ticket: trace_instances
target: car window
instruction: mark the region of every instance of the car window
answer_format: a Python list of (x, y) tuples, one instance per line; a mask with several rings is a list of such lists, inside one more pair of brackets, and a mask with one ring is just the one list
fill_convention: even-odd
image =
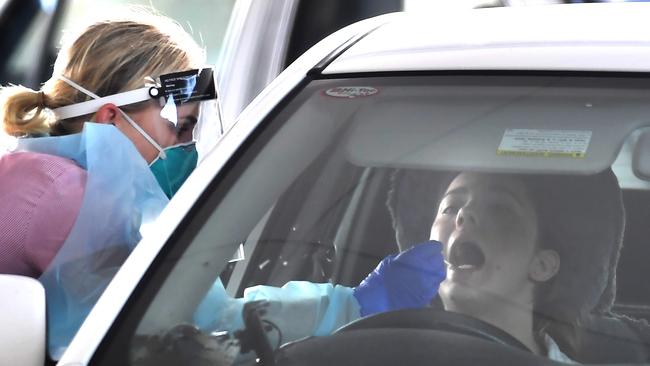
[[(632, 78), (556, 75), (538, 76), (391, 76), (311, 81), (259, 128), (241, 147), (227, 169), (221, 172), (158, 259), (146, 285), (131, 299), (126, 312), (102, 346), (93, 364), (156, 364), (165, 359), (180, 362), (240, 360), (257, 356), (238, 330), (251, 325), (241, 314), (243, 300), (270, 299), (272, 304), (261, 314), (280, 314), (262, 322), (263, 336), (273, 350), (286, 342), (312, 335), (323, 335), (321, 310), (335, 301), (304, 310), (295, 304), (337, 295), (336, 289), (356, 287), (385, 257), (433, 239), (441, 242), (448, 276), (430, 307), (463, 307), (467, 298), (483, 301), (486, 292), (516, 313), (525, 308), (546, 325), (539, 329), (547, 341), (545, 352), (558, 349), (570, 359), (598, 358), (605, 363), (646, 352), (642, 335), (647, 329), (630, 319), (650, 318), (650, 299), (642, 281), (649, 274), (643, 260), (647, 255), (649, 185), (634, 162), (640, 159), (636, 144), (649, 124), (647, 80)], [(579, 327), (584, 345), (572, 349), (571, 337), (558, 330), (569, 325)], [(605, 327), (601, 314), (620, 314), (618, 325)], [(315, 294), (309, 284), (327, 284), (327, 295)], [(485, 316), (495, 301), (474, 310), (473, 315)], [(339, 326), (356, 317), (336, 315)], [(530, 267), (533, 260), (540, 251), (539, 266)], [(518, 302), (524, 292), (529, 305)], [(453, 289), (460, 282), (467, 291)]]

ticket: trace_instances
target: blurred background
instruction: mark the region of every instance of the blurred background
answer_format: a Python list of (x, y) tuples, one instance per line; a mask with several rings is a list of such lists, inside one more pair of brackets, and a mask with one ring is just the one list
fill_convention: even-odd
[(146, 6), (174, 19), (184, 27), (207, 51), (208, 63), (216, 66), (220, 86), (222, 107), (226, 120), (233, 121), (245, 106), (288, 65), (315, 43), (337, 30), (356, 21), (378, 15), (398, 11), (416, 12), (422, 14), (463, 9), (508, 6), (535, 6), (559, 3), (598, 2), (603, 1), (495, 0), (187, 0), (182, 1), (168, 0), (0, 0), (0, 85), (19, 84), (35, 89), (50, 78), (54, 61), (62, 38), (66, 32), (100, 19), (118, 15), (130, 6)]

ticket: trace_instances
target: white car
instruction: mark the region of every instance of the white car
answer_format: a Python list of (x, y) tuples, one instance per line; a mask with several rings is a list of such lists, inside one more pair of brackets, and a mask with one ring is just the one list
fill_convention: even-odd
[[(650, 292), (647, 287), (650, 227), (650, 40), (650, 3), (481, 9), (417, 16), (395, 13), (359, 22), (331, 35), (300, 57), (254, 100), (163, 211), (152, 234), (143, 239), (114, 278), (60, 360), (58, 365), (246, 364), (256, 357), (264, 364), (292, 365), (367, 364), (556, 364), (552, 350), (581, 363), (650, 363), (650, 329), (639, 319), (650, 318)], [(548, 320), (549, 328), (534, 328), (538, 337), (551, 336), (555, 348), (537, 338), (541, 348), (533, 349), (498, 321), (489, 322), (493, 309), (476, 300), (483, 308), (465, 316), (442, 311), (436, 297), (430, 308), (392, 312), (364, 318), (329, 336), (312, 337), (286, 345), (275, 327), (256, 332), (247, 324), (248, 348), (237, 343), (242, 334), (193, 327), (197, 310), (212, 285), (220, 278), (231, 297), (241, 297), (245, 289), (255, 285), (281, 286), (292, 280), (355, 286), (386, 256), (398, 251), (398, 241), (407, 247), (432, 238), (443, 242), (448, 275), (441, 302), (448, 309), (454, 280), (477, 293), (497, 294), (515, 319), (524, 310), (538, 311), (539, 297), (523, 307), (514, 286), (520, 247), (491, 248), (520, 237), (529, 223), (541, 234), (542, 222), (556, 225), (540, 246), (554, 249), (529, 276), (535, 284), (555, 282), (554, 306), (572, 314)], [(489, 182), (466, 188), (457, 205), (439, 204), (435, 191), (449, 197), (461, 174), (511, 178), (519, 182), (559, 182), (544, 199), (530, 206), (524, 193), (534, 190), (524, 184), (520, 195), (501, 192), (487, 200), (473, 193), (491, 188)], [(475, 231), (445, 236), (440, 216), (457, 215), (472, 208)], [(599, 194), (603, 176), (615, 177), (623, 193)], [(567, 208), (560, 211), (523, 211), (546, 204)], [(280, 319), (289, 323), (312, 321), (303, 314)], [(226, 309), (217, 307), (212, 312), (224, 318)], [(494, 220), (501, 216), (510, 218), (498, 227)], [(232, 347), (217, 347), (226, 338)], [(576, 309), (568, 299), (581, 301)], [(583, 182), (578, 190), (568, 184)]]

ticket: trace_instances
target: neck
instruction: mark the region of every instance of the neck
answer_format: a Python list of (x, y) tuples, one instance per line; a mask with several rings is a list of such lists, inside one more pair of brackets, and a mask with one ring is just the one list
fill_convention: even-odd
[(534, 353), (538, 355), (544, 355), (545, 349), (539, 342), (534, 333), (533, 326), (533, 314), (531, 310), (514, 304), (501, 304), (501, 308), (492, 308), (493, 312), (485, 312), (477, 317), (505, 331), (518, 340)]
[(503, 330), (518, 340), (535, 354), (545, 356), (545, 348), (536, 337), (533, 328), (533, 313), (530, 306), (523, 306), (510, 300), (496, 299), (492, 304), (488, 305), (484, 303), (477, 309), (464, 309), (466, 308), (451, 305), (449, 306), (445, 305), (446, 310), (458, 312), (475, 317), (499, 328)]

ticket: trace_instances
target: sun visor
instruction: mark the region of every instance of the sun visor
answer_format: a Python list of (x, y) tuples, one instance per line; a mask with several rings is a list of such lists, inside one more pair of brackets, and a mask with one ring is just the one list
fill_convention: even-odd
[(626, 137), (639, 127), (649, 124), (647, 106), (634, 104), (621, 108), (608, 108), (604, 100), (565, 96), (514, 99), (510, 96), (488, 93), (472, 99), (441, 95), (436, 98), (411, 98), (375, 104), (361, 110), (355, 116), (353, 125), (345, 146), (349, 161), (360, 166), (506, 172), (567, 173), (589, 174), (601, 171), (612, 165)]

